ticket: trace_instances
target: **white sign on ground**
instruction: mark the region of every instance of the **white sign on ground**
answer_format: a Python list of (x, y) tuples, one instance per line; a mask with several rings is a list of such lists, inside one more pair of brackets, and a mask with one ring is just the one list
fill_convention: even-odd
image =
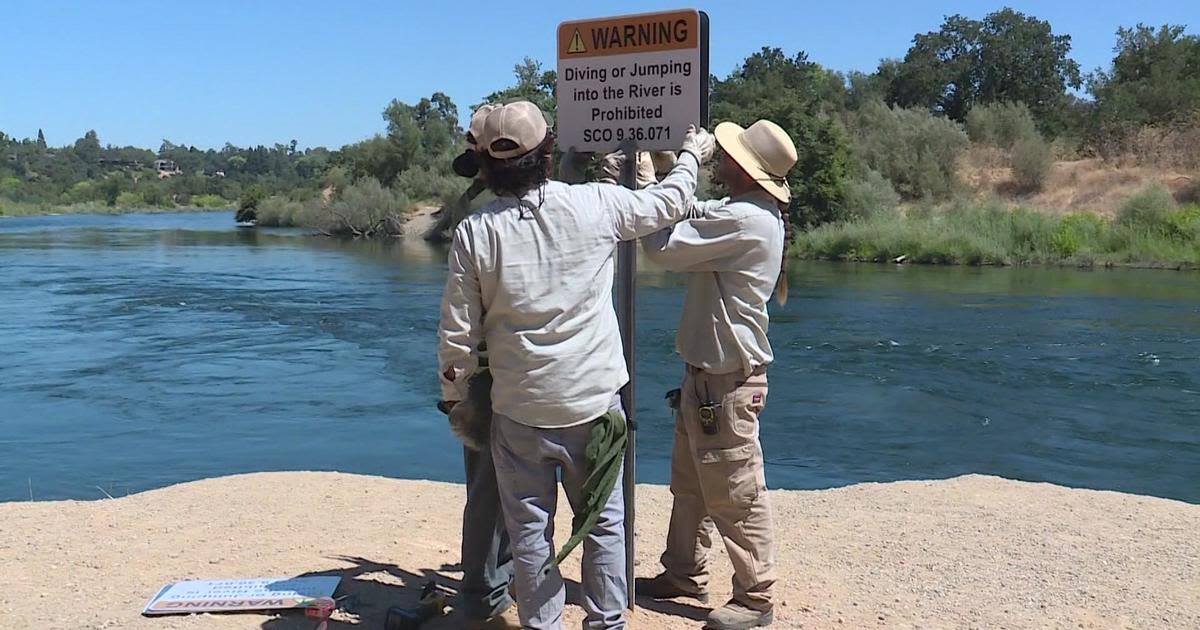
[(315, 576), (307, 577), (188, 581), (167, 585), (146, 605), (143, 615), (157, 615), (304, 608), (316, 599), (332, 597), (340, 581), (340, 577)]
[(626, 140), (633, 140), (641, 150), (677, 150), (689, 125), (702, 125), (708, 86), (706, 17), (695, 9), (562, 23), (558, 29), (557, 119), (559, 148), (587, 152), (614, 151)]

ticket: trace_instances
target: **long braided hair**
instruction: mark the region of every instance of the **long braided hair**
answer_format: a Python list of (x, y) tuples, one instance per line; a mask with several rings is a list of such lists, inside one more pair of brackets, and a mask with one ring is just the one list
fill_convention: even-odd
[(787, 261), (787, 251), (793, 235), (793, 230), (788, 209), (788, 204), (780, 201), (778, 205), (784, 228), (784, 235), (782, 247), (781, 265), (775, 288), (774, 296), (779, 305), (786, 305), (788, 298)]

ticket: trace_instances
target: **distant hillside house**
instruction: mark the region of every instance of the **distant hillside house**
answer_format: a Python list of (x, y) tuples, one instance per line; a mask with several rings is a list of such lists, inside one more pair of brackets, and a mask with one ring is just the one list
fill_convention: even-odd
[(154, 161), (154, 167), (160, 178), (167, 178), (181, 173), (181, 171), (173, 160), (165, 159), (160, 159)]

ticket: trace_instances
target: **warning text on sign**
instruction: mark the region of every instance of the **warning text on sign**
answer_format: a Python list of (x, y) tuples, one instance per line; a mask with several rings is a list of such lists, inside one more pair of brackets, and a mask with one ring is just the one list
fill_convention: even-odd
[(581, 22), (564, 23), (559, 30), (558, 99), (559, 147), (585, 151), (609, 151), (628, 140), (635, 140), (643, 150), (678, 149), (688, 126), (700, 122), (702, 89), (700, 22), (698, 13), (693, 10)]

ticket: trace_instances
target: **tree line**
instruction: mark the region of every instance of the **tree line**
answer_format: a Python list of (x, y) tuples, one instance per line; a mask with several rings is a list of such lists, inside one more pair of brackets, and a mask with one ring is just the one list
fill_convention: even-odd
[[(1177, 161), (1182, 168), (1200, 168), (1195, 148), (1200, 140), (1200, 39), (1180, 25), (1136, 26), (1118, 29), (1110, 67), (1085, 73), (1071, 57), (1071, 38), (1035, 16), (1005, 8), (976, 19), (953, 14), (935, 30), (915, 35), (904, 57), (882, 60), (874, 72), (837, 72), (810, 61), (805, 53), (766, 47), (748, 57), (727, 76), (710, 80), (712, 118), (746, 123), (769, 117), (790, 131), (801, 158), (791, 177), (793, 222), (808, 227), (852, 218), (883, 200), (947, 198), (958, 188), (957, 162), (970, 144), (995, 147), (1010, 164), (1018, 192), (1039, 189), (1053, 159), (1147, 157)], [(440, 91), (413, 104), (393, 100), (381, 112), (386, 129), (372, 138), (335, 149), (297, 149), (296, 143), (203, 150), (164, 141), (158, 151), (101, 145), (94, 131), (65, 147), (49, 148), (43, 138), (16, 140), (0, 133), (0, 211), (5, 200), (39, 204), (194, 205), (237, 201), (243, 208), (256, 209), (261, 201), (307, 205), (309, 215), (358, 184), (370, 187), (354, 195), (376, 200), (380, 212), (391, 212), (411, 201), (446, 198), (461, 193), (462, 183), (449, 173), (449, 162), (460, 146), (466, 116)], [(527, 58), (516, 66), (514, 84), (485, 98), (487, 103), (527, 97), (554, 115), (556, 76), (536, 61)], [(152, 164), (167, 159), (181, 173), (158, 176)]]

